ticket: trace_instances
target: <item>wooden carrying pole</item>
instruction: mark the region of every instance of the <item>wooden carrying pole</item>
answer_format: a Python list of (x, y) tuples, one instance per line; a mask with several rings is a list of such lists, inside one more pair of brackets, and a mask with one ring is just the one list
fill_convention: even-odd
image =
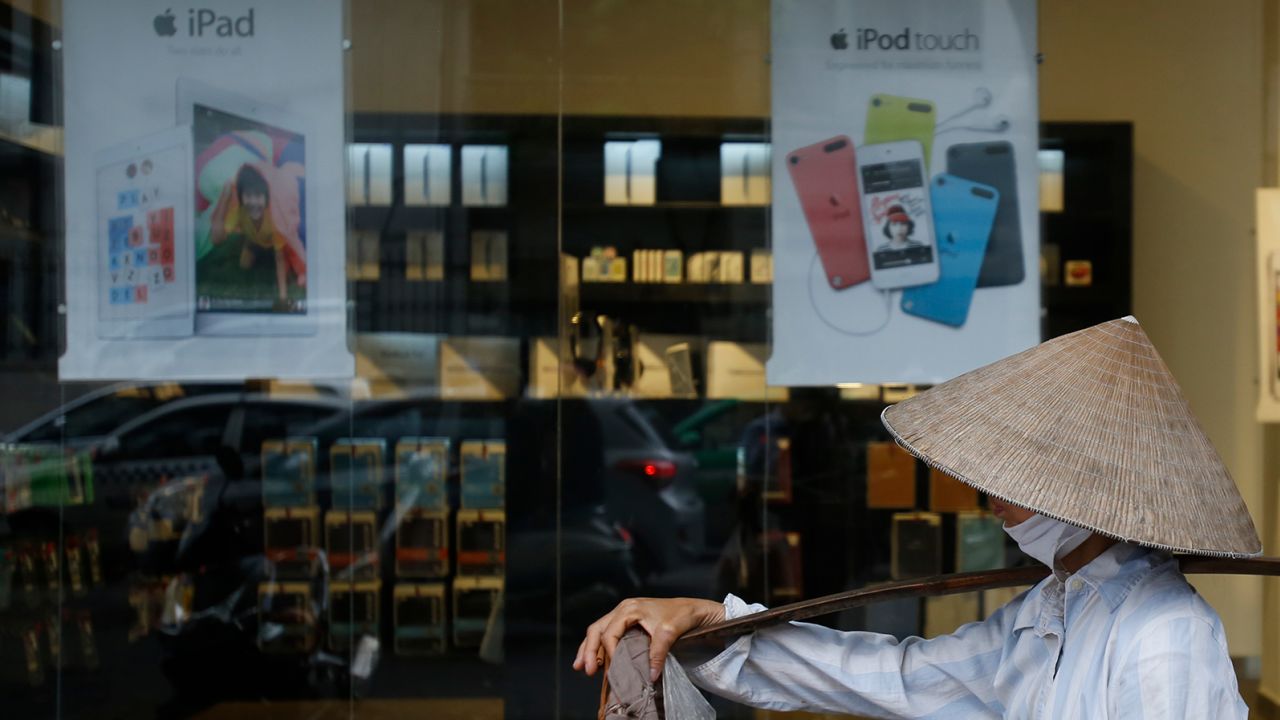
[[(895, 582), (868, 588), (844, 592), (782, 606), (696, 630), (684, 635), (672, 649), (677, 652), (681, 649), (747, 634), (765, 626), (796, 620), (801, 620), (885, 601), (911, 597), (947, 595), (1038, 583), (1049, 574), (1048, 567), (1038, 565), (1025, 567), (944, 575)], [(1230, 559), (1195, 556), (1178, 556), (1180, 567), (1184, 574), (1261, 575), (1280, 576), (1280, 558), (1271, 557), (1242, 559)]]

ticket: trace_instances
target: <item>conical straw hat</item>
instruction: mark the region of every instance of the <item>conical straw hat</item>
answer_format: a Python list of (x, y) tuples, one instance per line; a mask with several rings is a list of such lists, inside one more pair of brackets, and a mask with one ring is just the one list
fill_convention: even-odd
[(903, 447), (934, 467), (994, 497), (1050, 517), (1118, 539), (1172, 551), (1228, 557), (1258, 556), (1262, 546), (1245, 504), (1227, 470), (1192, 413), (1175, 380), (1136, 320), (1129, 316), (1066, 335), (943, 383), (883, 411), (882, 423)]

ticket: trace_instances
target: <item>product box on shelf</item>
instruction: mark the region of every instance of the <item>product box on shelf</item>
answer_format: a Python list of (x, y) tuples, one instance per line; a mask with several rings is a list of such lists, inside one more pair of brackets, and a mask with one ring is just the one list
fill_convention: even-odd
[(508, 182), (509, 148), (504, 145), (464, 145), (461, 150), (462, 204), (467, 207), (499, 207), (506, 206), (508, 201)]
[(443, 398), (451, 400), (500, 400), (516, 396), (519, 390), (521, 370), (519, 339), (506, 337), (454, 336), (440, 343), (440, 381)]
[(498, 510), (459, 510), (457, 514), (457, 576), (502, 576), (505, 564), (505, 512)]
[(335, 441), (330, 450), (331, 504), (334, 509), (373, 510), (381, 509), (383, 494), (383, 472), (386, 444), (382, 439), (345, 438)]
[(388, 143), (352, 143), (347, 146), (347, 200), (349, 206), (389, 206), (392, 202), (392, 145)]
[(916, 506), (916, 458), (892, 441), (871, 441), (866, 444), (866, 486), (867, 490), (866, 505), (869, 509), (910, 509)]
[(656, 198), (656, 166), (661, 154), (662, 147), (660, 139), (640, 139), (636, 140), (612, 140), (604, 142), (604, 199), (606, 205), (654, 205)]
[(707, 399), (735, 399), (777, 402), (785, 402), (789, 396), (788, 388), (768, 386), (764, 366), (770, 352), (765, 344), (714, 341), (707, 344), (707, 372), (706, 395)]
[(402, 583), (395, 586), (393, 596), (393, 629), (394, 637), (393, 648), (396, 655), (403, 656), (437, 655), (444, 652), (447, 645), (446, 587), (444, 583)]
[(771, 251), (767, 249), (752, 249), (750, 256), (750, 282), (754, 284), (770, 284), (773, 280), (773, 260)]
[(315, 506), (299, 508), (266, 508), (263, 513), (264, 541), (264, 555), (273, 564), (276, 577), (287, 578), (309, 578), (315, 576), (319, 559), (319, 539), (320, 509)]
[(452, 146), (445, 144), (416, 144), (410, 143), (403, 146), (404, 203), (406, 207), (426, 206), (443, 207), (450, 206), (452, 199)]
[(378, 280), (380, 276), (381, 254), (381, 233), (376, 230), (349, 230), (348, 235), (348, 258), (347, 275), (349, 279), (372, 281)]
[(366, 635), (377, 638), (379, 634), (380, 583), (376, 581), (355, 583), (332, 582), (329, 588), (328, 616), (329, 620), (329, 648), (336, 652), (344, 652), (356, 644), (362, 636)]
[(941, 515), (929, 512), (895, 513), (892, 518), (891, 551), (891, 577), (898, 580), (937, 575), (941, 573)]
[(581, 279), (583, 283), (596, 282), (622, 283), (627, 281), (627, 259), (618, 256), (617, 249), (611, 246), (606, 247), (598, 246), (592, 248), (589, 256), (581, 260)]
[(470, 280), (481, 282), (499, 282), (508, 280), (508, 235), (505, 231), (487, 230), (476, 230), (471, 233)]
[(442, 437), (405, 437), (398, 441), (395, 448), (396, 502), (398, 509), (413, 508), (426, 510), (443, 511), (448, 509), (447, 481), (449, 468), (450, 439)]
[(325, 517), (325, 545), (328, 555), (331, 577), (345, 581), (375, 580), (379, 575), (380, 557), (378, 545), (377, 514), (371, 511), (330, 510)]
[(978, 501), (978, 494), (976, 489), (934, 468), (930, 468), (929, 476), (930, 494), (930, 510), (937, 512), (953, 512), (977, 510), (979, 506)]
[(265, 582), (258, 585), (259, 628), (258, 633), (258, 646), (263, 652), (281, 654), (307, 654), (316, 648), (318, 637), (318, 609), (312, 597), (311, 583), (301, 582)]
[(769, 204), (771, 195), (771, 144), (766, 142), (724, 142), (720, 147), (721, 188), (720, 193), (721, 203), (726, 206), (764, 206)]
[(318, 442), (315, 438), (265, 439), (262, 444), (262, 489), (263, 505), (267, 508), (306, 507), (316, 505), (316, 490), (315, 483)]
[(448, 524), (449, 515), (447, 511), (432, 511), (410, 508), (401, 517), (396, 530), (395, 569), (398, 578), (440, 578), (449, 575), (450, 555)]
[(498, 577), (458, 577), (453, 584), (453, 629), (454, 645), (459, 648), (480, 646), (486, 634), (495, 628), (497, 611), (500, 606), (504, 585), (503, 579)]
[(411, 231), (406, 234), (405, 247), (405, 279), (411, 281), (440, 281), (444, 279), (444, 234), (439, 231)]
[(506, 442), (501, 440), (469, 440), (462, 443), (460, 449), (460, 504), (463, 509), (502, 509), (505, 504), (505, 480)]
[(1003, 521), (989, 512), (981, 511), (957, 512), (956, 529), (956, 572), (978, 571), (1001, 568), (1006, 565), (1005, 548), (1006, 534), (1003, 529)]

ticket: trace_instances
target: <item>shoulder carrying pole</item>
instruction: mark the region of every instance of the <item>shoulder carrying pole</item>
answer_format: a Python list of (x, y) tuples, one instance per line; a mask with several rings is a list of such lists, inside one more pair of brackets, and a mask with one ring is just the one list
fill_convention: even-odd
[[(686, 633), (674, 646), (675, 651), (709, 641), (720, 641), (750, 633), (761, 627), (789, 621), (802, 620), (879, 602), (911, 597), (939, 596), (1006, 587), (1035, 584), (1049, 575), (1045, 566), (1037, 566), (943, 575), (902, 581), (839, 593), (782, 606)], [(1177, 557), (1184, 574), (1223, 574), (1280, 576), (1280, 558), (1268, 557), (1244, 559), (1227, 559), (1185, 555)]]

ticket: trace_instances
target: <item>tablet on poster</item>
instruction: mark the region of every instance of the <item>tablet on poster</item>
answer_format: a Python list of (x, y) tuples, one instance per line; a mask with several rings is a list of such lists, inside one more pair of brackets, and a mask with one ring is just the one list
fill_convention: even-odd
[(194, 156), (196, 333), (205, 334), (256, 335), (309, 335), (315, 331), (314, 316), (309, 312), (307, 276), (308, 256), (306, 210), (315, 204), (307, 202), (306, 137), (300, 130), (304, 122), (273, 106), (186, 78), (179, 78), (177, 92), (177, 121), (191, 126)]
[(191, 129), (184, 125), (101, 150), (96, 159), (98, 284), (97, 289), (99, 338), (180, 338), (190, 336), (194, 320), (191, 246), (176, 239), (188, 236), (191, 220), (189, 196), (184, 190), (191, 170)]
[(63, 9), (63, 74), (66, 240), (66, 349), (59, 363), (60, 379), (234, 380), (248, 378), (312, 379), (350, 377), (355, 363), (347, 341), (343, 184), (345, 115), (341, 0), (289, 0), (224, 8), (234, 33), (218, 33), (192, 24), (161, 34), (154, 3), (139, 0), (106, 4), (85, 0), (67, 0)]

